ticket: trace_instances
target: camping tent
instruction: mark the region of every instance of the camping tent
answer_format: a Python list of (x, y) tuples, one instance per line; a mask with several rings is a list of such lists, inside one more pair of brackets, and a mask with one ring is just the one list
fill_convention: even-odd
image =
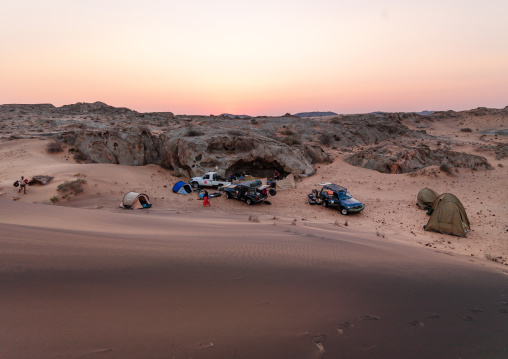
[(146, 208), (150, 208), (152, 206), (149, 202), (149, 197), (145, 194), (143, 193), (129, 192), (126, 195), (125, 193), (122, 203), (119, 207), (130, 209)]
[(431, 189), (427, 188), (424, 188), (418, 192), (417, 198), (417, 202), (416, 204), (423, 210), (427, 210), (431, 208), (434, 202), (437, 198), (439, 196), (436, 192)]
[(454, 195), (450, 193), (446, 193), (441, 195), (434, 201), (429, 214), (433, 213), (434, 210), (439, 206), (442, 201), (450, 201), (457, 204), (468, 227), (470, 226), (470, 223), (468, 218), (464, 207), (459, 199)]
[(442, 233), (465, 237), (467, 233), (470, 229), (468, 220), (464, 210), (456, 202), (449, 200), (440, 200), (438, 205), (433, 211), (426, 226), (424, 227), (426, 231), (434, 231)]
[(172, 190), (173, 190), (174, 193), (184, 194), (185, 195), (189, 194), (193, 192), (192, 187), (188, 184), (182, 181), (179, 181), (174, 185)]
[(291, 174), (289, 174), (285, 179), (276, 181), (276, 186), (277, 190), (285, 190), (294, 189), (296, 186), (295, 180), (293, 175)]

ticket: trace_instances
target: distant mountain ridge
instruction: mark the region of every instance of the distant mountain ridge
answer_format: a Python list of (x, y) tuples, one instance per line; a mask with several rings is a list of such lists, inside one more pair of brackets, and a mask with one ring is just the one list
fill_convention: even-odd
[(328, 111), (329, 112), (322, 112), (316, 111), (318, 112), (304, 112), (295, 114), (294, 116), (303, 117), (317, 117), (330, 116), (334, 116), (338, 115), (337, 113)]
[(252, 116), (246, 115), (236, 115), (224, 113), (219, 116), (221, 116), (233, 118), (252, 118)]

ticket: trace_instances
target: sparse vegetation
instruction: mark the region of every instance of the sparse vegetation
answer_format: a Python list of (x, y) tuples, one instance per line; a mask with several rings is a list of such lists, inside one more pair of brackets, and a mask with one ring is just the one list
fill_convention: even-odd
[(459, 130), (462, 132), (472, 132), (472, 129), (470, 128), (463, 128)]
[(452, 169), (448, 164), (444, 163), (440, 165), (440, 171), (450, 176), (454, 176), (453, 175)]
[(281, 139), (281, 143), (282, 142), (286, 144), (291, 146), (294, 145), (299, 145), (301, 143), (299, 139), (295, 137), (291, 136)]
[(291, 136), (295, 134), (294, 133), (293, 131), (289, 129), (285, 129), (283, 132), (283, 134), (287, 136)]
[(319, 137), (319, 140), (322, 145), (329, 146), (332, 144), (334, 139), (332, 135), (328, 133), (321, 133)]
[(62, 194), (62, 198), (66, 198), (70, 195), (68, 194), (73, 194), (75, 195), (79, 193), (83, 192), (83, 186), (86, 182), (86, 180), (82, 178), (80, 178), (73, 181), (67, 181), (57, 186), (57, 191)]
[(79, 150), (75, 150), (74, 153), (73, 158), (76, 162), (80, 163), (85, 162), (88, 160), (88, 157)]
[(54, 140), (50, 142), (49, 142), (46, 147), (46, 151), (49, 153), (56, 153), (63, 152), (63, 147), (61, 143)]
[(59, 202), (59, 197), (56, 195), (55, 195), (51, 197), (50, 200), (54, 205), (56, 202)]

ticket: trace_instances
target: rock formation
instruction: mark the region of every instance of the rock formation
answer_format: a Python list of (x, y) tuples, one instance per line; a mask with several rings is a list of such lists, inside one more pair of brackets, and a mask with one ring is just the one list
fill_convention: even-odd
[(414, 171), (429, 166), (446, 164), (451, 167), (468, 168), (475, 168), (493, 169), (485, 157), (442, 149), (431, 149), (424, 145), (416, 147), (382, 145), (355, 153), (344, 160), (353, 165), (371, 169), (384, 173), (405, 173)]

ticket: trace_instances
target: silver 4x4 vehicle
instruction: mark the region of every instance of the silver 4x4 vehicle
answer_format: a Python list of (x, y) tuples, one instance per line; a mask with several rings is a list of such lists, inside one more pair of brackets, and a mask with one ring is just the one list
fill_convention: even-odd
[(365, 208), (364, 204), (352, 197), (352, 196), (347, 190), (347, 188), (327, 182), (318, 185), (322, 186), (320, 190), (315, 189), (308, 195), (309, 199), (309, 204), (320, 204), (324, 207), (329, 207), (338, 208), (343, 215), (346, 215), (350, 213), (357, 213), (361, 211)]

